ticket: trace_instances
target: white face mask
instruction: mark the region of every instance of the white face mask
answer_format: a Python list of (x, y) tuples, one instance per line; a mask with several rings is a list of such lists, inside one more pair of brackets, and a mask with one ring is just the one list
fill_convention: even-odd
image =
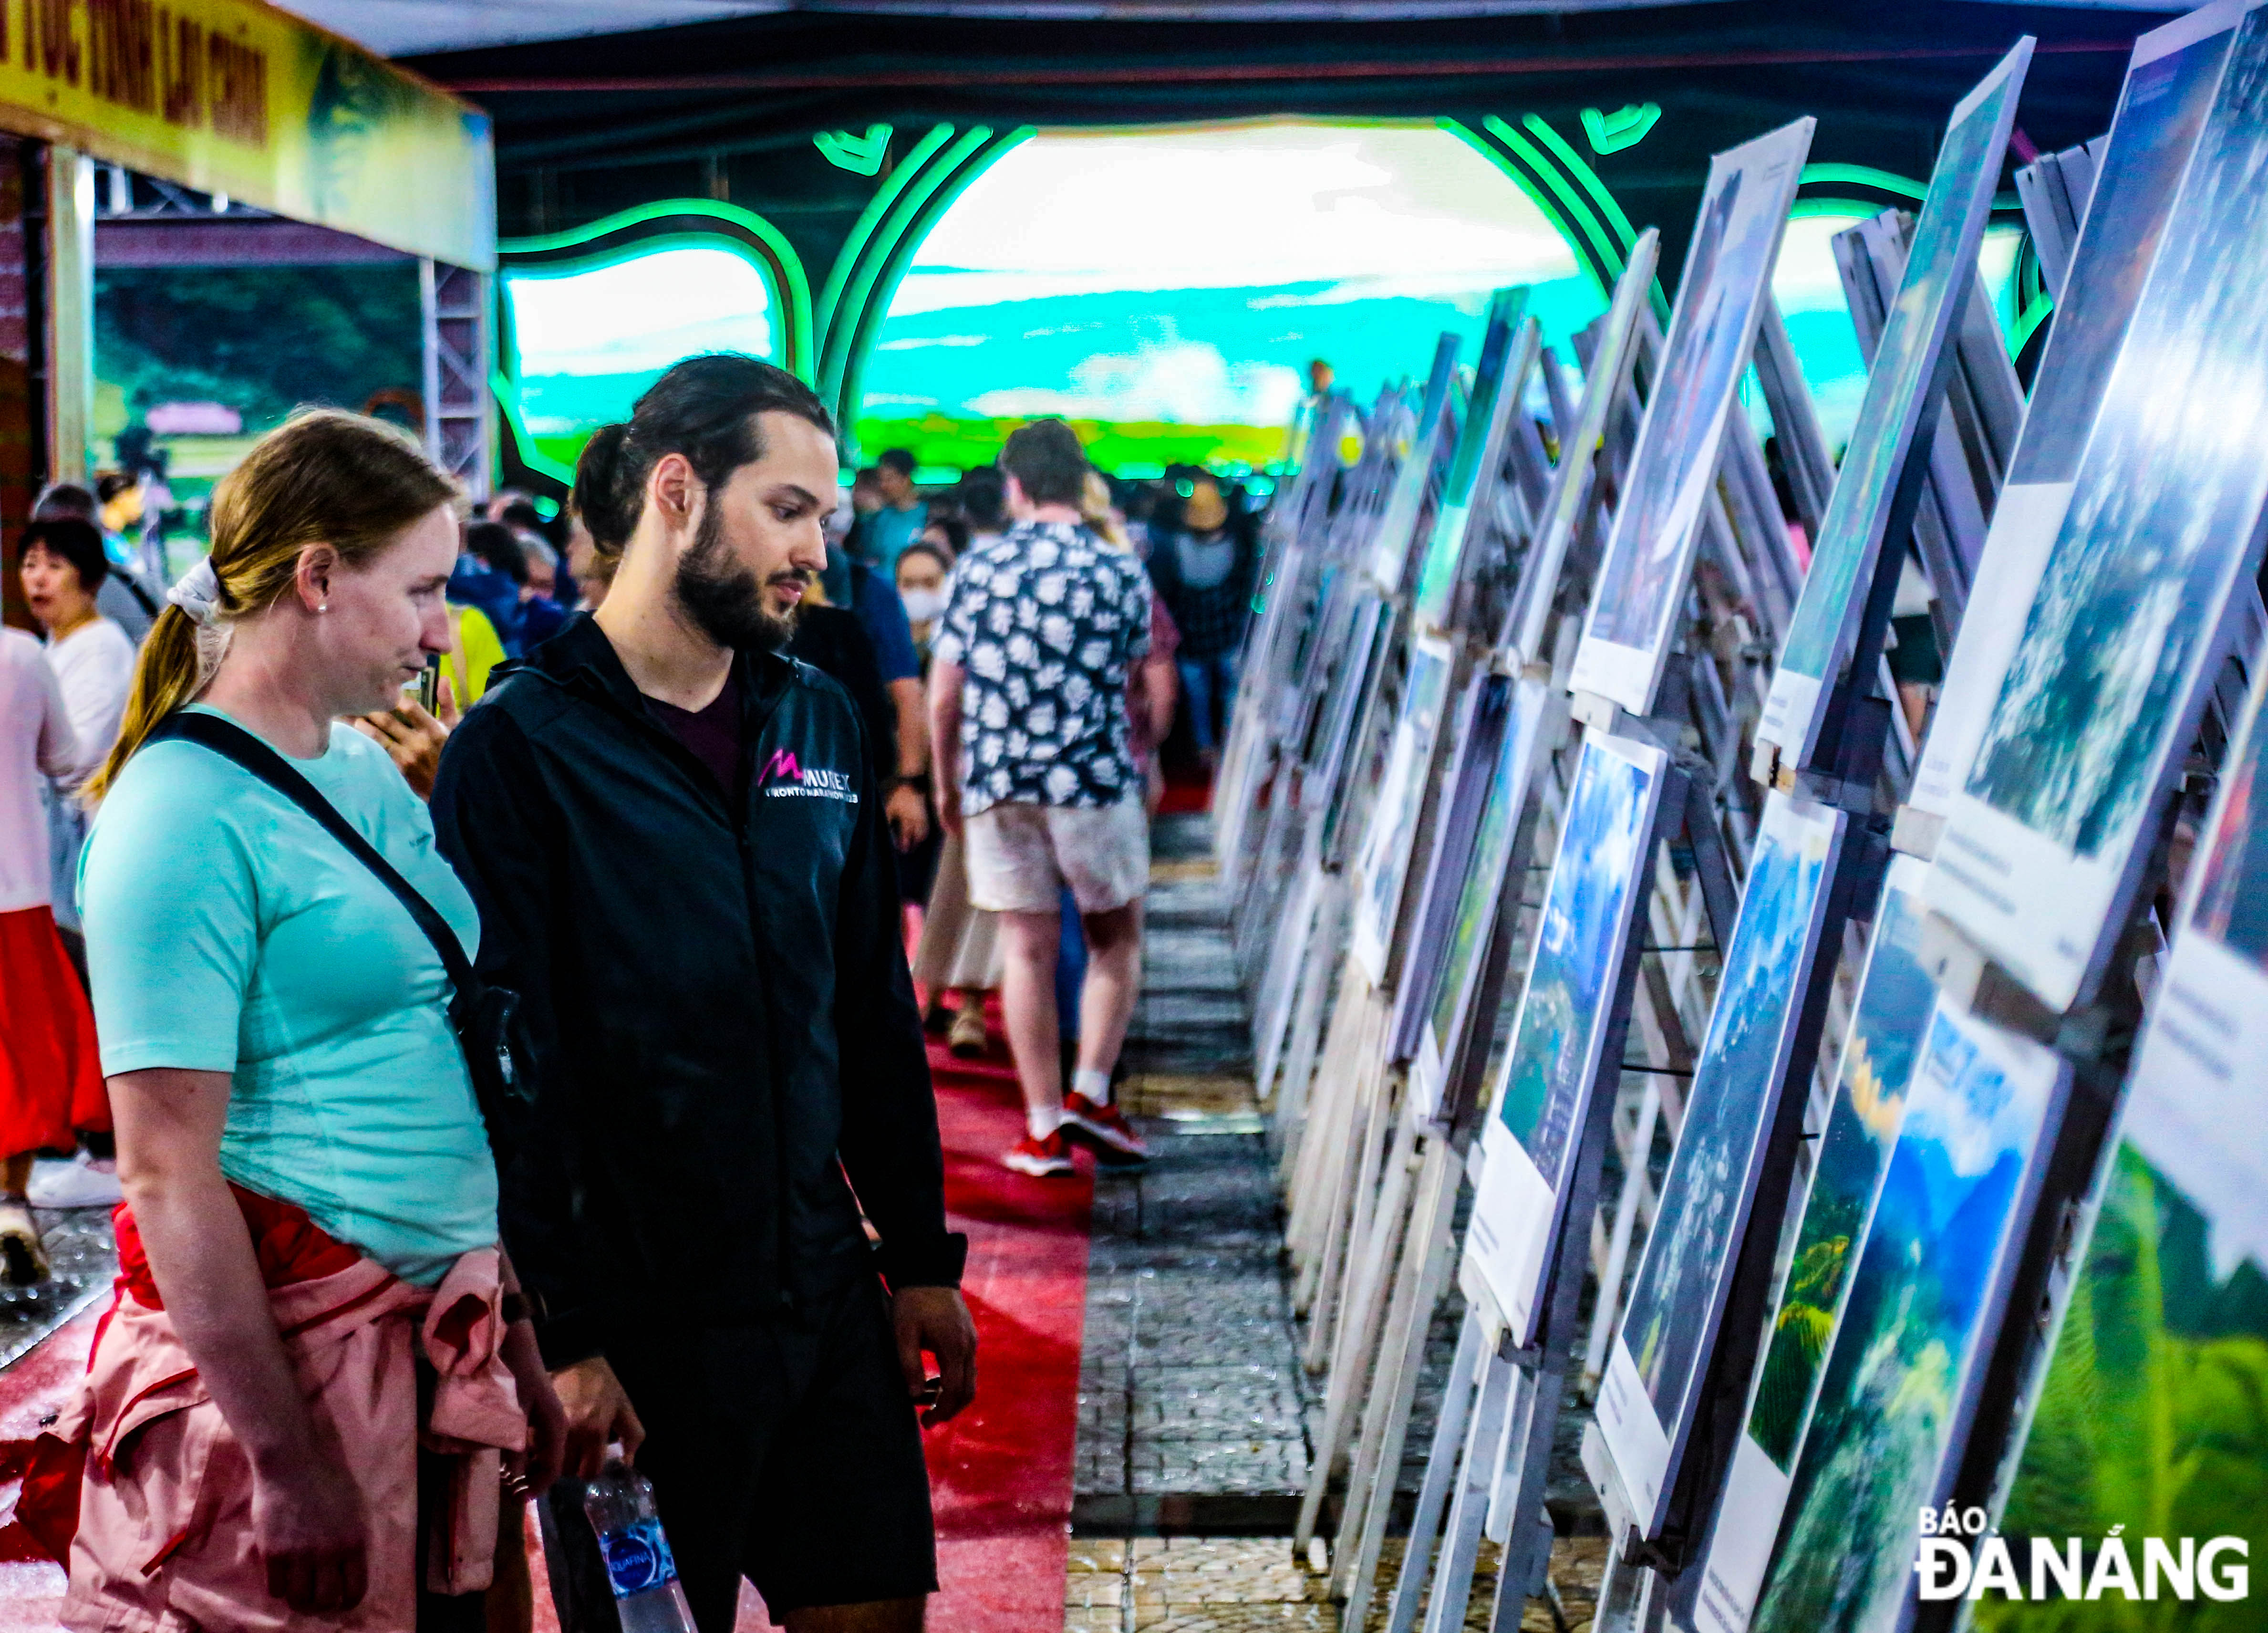
[(919, 624), (934, 621), (944, 610), (946, 598), (942, 588), (907, 588), (899, 593), (909, 622)]

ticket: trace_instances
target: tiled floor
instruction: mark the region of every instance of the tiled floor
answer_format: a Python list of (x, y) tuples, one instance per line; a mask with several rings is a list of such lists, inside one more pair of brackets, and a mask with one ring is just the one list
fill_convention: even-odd
[[(1308, 1629), (1339, 1633), (1339, 1612), (1326, 1598), (1327, 1580), (1294, 1560), (1286, 1539), (1174, 1538), (1073, 1540), (1070, 1560), (1064, 1633), (1242, 1633), (1245, 1629)], [(1607, 1547), (1602, 1538), (1563, 1541), (1555, 1550), (1552, 1572), (1572, 1633), (1588, 1626)], [(1484, 1545), (1463, 1626), (1474, 1633), (1485, 1633), (1493, 1609), (1495, 1550)], [(1366, 1623), (1366, 1633), (1383, 1633), (1387, 1598), (1400, 1567), (1403, 1541), (1389, 1538), (1381, 1563), (1380, 1592)], [(1560, 1633), (1547, 1603), (1531, 1600), (1522, 1620), (1523, 1633)]]
[[(1084, 1326), (1074, 1526), (1066, 1592), (1065, 1633), (1238, 1633), (1246, 1629), (1340, 1629), (1327, 1580), (1294, 1558), (1289, 1539), (1320, 1415), (1320, 1382), (1305, 1375), (1284, 1279), (1276, 1177), (1251, 1088), (1248, 1023), (1226, 929), (1228, 903), (1208, 859), (1202, 819), (1169, 818), (1157, 825), (1143, 1000), (1130, 1034), (1123, 1104), (1153, 1142), (1148, 1168), (1098, 1173)], [(1462, 1310), (1452, 1306), (1436, 1317), (1400, 1486), (1414, 1493)], [(1552, 1566), (1572, 1633), (1587, 1627), (1604, 1543), (1562, 1542)], [(1381, 1629), (1404, 1544), (1389, 1538), (1368, 1627)], [(1495, 1582), (1492, 1548), (1484, 1552), (1466, 1626), (1487, 1627)], [(1531, 1600), (1523, 1626), (1558, 1633), (1548, 1606)]]

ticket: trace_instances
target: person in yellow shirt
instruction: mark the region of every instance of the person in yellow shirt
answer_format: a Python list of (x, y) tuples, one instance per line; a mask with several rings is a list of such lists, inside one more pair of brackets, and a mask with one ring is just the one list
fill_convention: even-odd
[(478, 702), (487, 688), (491, 670), (504, 661), (506, 654), (493, 624), (480, 609), (468, 604), (451, 603), (452, 639), (447, 664), (453, 691), (462, 708)]

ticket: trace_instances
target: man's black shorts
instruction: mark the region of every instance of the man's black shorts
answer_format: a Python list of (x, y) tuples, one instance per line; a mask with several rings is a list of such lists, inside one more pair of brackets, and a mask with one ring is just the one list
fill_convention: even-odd
[[(741, 1576), (753, 1581), (776, 1620), (795, 1608), (920, 1597), (936, 1589), (934, 1530), (919, 1428), (898, 1363), (885, 1297), (875, 1279), (865, 1277), (808, 1312), (778, 1322), (618, 1335), (607, 1354), (648, 1435), (636, 1464), (652, 1481), (665, 1532), (702, 1633), (732, 1633)], [(563, 1626), (570, 1633), (613, 1633), (618, 1625), (591, 1529), (580, 1509), (580, 1483), (562, 1481), (552, 1496), (544, 1537)]]

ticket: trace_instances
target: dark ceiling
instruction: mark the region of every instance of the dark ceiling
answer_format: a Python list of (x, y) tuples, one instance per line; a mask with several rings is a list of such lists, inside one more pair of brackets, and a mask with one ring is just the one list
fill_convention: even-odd
[(1820, 118), (1812, 157), (1926, 176), (1945, 119), (1960, 97), (2021, 33), (2040, 39), (2021, 109), (2021, 141), (2047, 151), (2093, 137), (2107, 127), (2132, 39), (2167, 18), (2159, 11), (2008, 5), (1970, 0), (1718, 0), (1712, 3), (1509, 16), (1275, 20), (1113, 20), (792, 11), (666, 29), (427, 55), (409, 63), (488, 107), (496, 118), (501, 229), (506, 237), (571, 226), (659, 197), (722, 196), (769, 215), (822, 265), (873, 185), (827, 163), (811, 141), (815, 132), (893, 124), (898, 151), (934, 122), (1109, 126), (1291, 115), (1384, 118), (1540, 115), (1572, 133), (1581, 109), (1656, 101), (1664, 115), (1642, 144), (1592, 160), (1636, 223), (1664, 226), (1674, 262), (1710, 153), (1805, 114)]

